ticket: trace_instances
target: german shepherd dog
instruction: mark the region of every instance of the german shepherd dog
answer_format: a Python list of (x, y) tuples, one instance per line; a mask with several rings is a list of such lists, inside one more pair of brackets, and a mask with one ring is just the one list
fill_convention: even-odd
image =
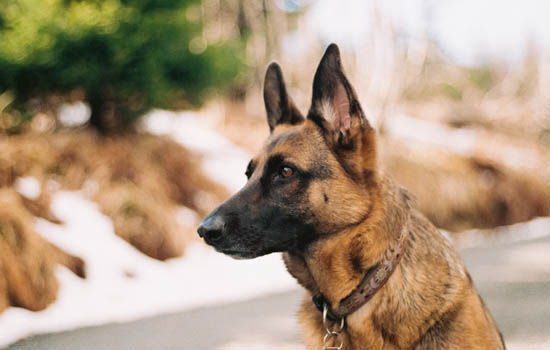
[[(376, 349), (469, 349), (504, 349), (505, 345), (492, 317), (479, 295), (460, 257), (447, 240), (415, 207), (410, 195), (377, 168), (376, 133), (366, 118), (354, 91), (342, 68), (338, 46), (332, 44), (327, 49), (316, 71), (313, 83), (312, 104), (305, 119), (288, 95), (279, 64), (271, 63), (267, 70), (264, 86), (264, 97), (270, 134), (260, 153), (251, 160), (246, 171), (248, 182), (240, 191), (221, 204), (203, 220), (198, 229), (198, 234), (218, 251), (236, 258), (248, 259), (275, 252), (282, 252), (287, 269), (307, 291), (299, 313), (308, 349), (322, 349), (326, 325), (332, 330), (335, 343), (343, 343), (343, 350)], [(341, 333), (338, 326), (345, 320)]]

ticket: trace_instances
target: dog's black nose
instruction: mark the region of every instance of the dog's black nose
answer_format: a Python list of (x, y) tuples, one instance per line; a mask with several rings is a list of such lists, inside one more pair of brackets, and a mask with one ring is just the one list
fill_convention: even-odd
[(198, 227), (197, 231), (200, 237), (204, 238), (207, 243), (213, 242), (219, 240), (223, 235), (223, 231), (225, 227), (225, 222), (221, 215), (211, 214), (204, 219)]

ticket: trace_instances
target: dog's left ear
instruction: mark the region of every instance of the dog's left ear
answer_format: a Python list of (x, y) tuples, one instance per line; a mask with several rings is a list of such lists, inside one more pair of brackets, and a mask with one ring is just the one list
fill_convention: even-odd
[(280, 66), (276, 62), (272, 62), (267, 68), (264, 84), (264, 99), (267, 115), (267, 119), (270, 130), (271, 133), (275, 127), (280, 124), (288, 124), (295, 125), (300, 123), (305, 120), (303, 116), (298, 110), (290, 96), (288, 95)]
[(318, 67), (314, 77), (312, 103), (308, 117), (332, 134), (333, 141), (343, 146), (350, 146), (354, 138), (358, 133), (366, 128), (373, 130), (364, 115), (354, 90), (344, 73), (341, 63), (340, 53), (337, 44), (331, 44), (327, 49)]

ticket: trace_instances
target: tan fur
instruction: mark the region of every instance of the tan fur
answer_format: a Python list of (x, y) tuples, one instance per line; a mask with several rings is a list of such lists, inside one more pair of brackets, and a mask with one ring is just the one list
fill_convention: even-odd
[[(435, 227), (413, 208), (407, 192), (396, 185), (384, 174), (375, 171), (375, 147), (374, 132), (367, 132), (362, 142), (369, 150), (346, 160), (358, 171), (373, 171), (366, 184), (352, 181), (337, 165), (335, 156), (327, 160), (333, 174), (329, 179), (313, 183), (308, 190), (308, 199), (312, 209), (330, 225), (344, 229), (314, 241), (304, 253), (284, 253), (283, 257), (289, 271), (307, 291), (299, 313), (308, 349), (321, 349), (324, 332), (320, 313), (311, 302), (312, 295), (323, 294), (335, 309), (338, 302), (351, 293), (363, 277), (366, 270), (377, 263), (391, 243), (396, 241), (403, 226), (407, 226), (410, 232), (403, 257), (395, 272), (384, 287), (365, 305), (346, 318), (347, 326), (344, 332), (346, 350), (375, 349), (502, 349), (503, 345), (491, 316), (482, 303), (460, 257)], [(306, 167), (319, 152), (328, 152), (314, 124), (309, 120), (299, 126), (280, 125), (274, 131), (256, 162), (262, 163), (269, 154), (279, 153), (288, 154), (290, 162)], [(286, 136), (269, 152), (265, 152), (270, 142), (283, 134)], [(327, 204), (323, 199), (323, 195), (330, 198)], [(346, 227), (349, 222), (358, 224)]]

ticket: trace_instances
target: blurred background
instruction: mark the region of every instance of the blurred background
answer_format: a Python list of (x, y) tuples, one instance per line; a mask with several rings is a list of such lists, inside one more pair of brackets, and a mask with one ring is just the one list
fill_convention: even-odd
[(302, 294), (286, 271), (277, 254), (250, 261), (234, 261), (203, 245), (194, 231), (203, 216), (244, 184), (246, 164), (268, 134), (262, 96), (262, 82), (267, 64), (274, 59), (281, 64), (289, 91), (304, 114), (309, 107), (313, 74), (324, 50), (331, 41), (340, 45), (346, 72), (380, 138), (380, 164), (417, 197), (418, 206), (460, 250), (511, 349), (550, 349), (550, 219), (550, 157), (550, 6), (545, 0), (445, 0), (346, 0), (0, 0), (0, 345), (12, 349), (169, 349), (189, 347), (204, 349), (302, 349), (294, 314)]

